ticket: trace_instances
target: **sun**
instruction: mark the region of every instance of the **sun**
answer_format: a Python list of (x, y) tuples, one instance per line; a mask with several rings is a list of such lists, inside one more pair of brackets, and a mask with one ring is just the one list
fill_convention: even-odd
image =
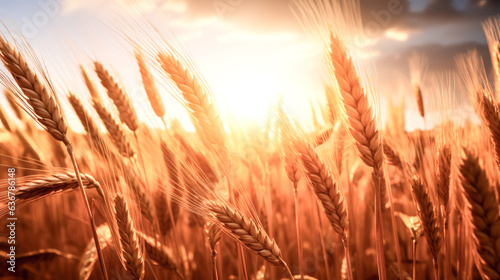
[(217, 90), (215, 94), (220, 106), (221, 111), (238, 117), (238, 121), (262, 124), (266, 121), (270, 105), (276, 100), (280, 90), (280, 81), (278, 76), (271, 73), (248, 71), (237, 71), (227, 79), (216, 85)]

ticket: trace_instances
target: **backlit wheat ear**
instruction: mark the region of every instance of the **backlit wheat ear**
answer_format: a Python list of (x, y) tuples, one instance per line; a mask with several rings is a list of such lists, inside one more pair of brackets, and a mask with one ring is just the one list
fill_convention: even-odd
[(413, 85), (413, 89), (416, 100), (419, 113), (423, 119), (425, 116), (425, 112), (423, 98), (421, 87), (418, 85)]
[(101, 102), (101, 98), (97, 89), (95, 85), (88, 75), (88, 74), (83, 67), (83, 66), (80, 65), (80, 70), (86, 86), (92, 98), (93, 102)]
[(347, 238), (348, 222), (348, 215), (343, 195), (336, 183), (329, 169), (323, 161), (319, 157), (317, 153), (312, 149), (311, 145), (300, 141), (294, 142), (294, 147), (299, 155), (305, 170), (305, 174), (309, 179), (318, 199), (322, 204), (324, 211), (330, 222), (334, 230), (340, 235), (343, 240)]
[[(41, 178), (27, 181), (24, 183), (19, 182), (17, 189), (16, 197), (20, 200), (34, 200), (55, 194), (78, 188), (78, 182), (74, 173), (70, 172), (66, 172), (64, 173), (58, 173)], [(81, 173), (80, 175), (85, 188), (90, 189), (96, 189), (101, 197), (103, 197), (101, 186), (91, 175)]]
[(158, 59), (163, 69), (169, 76), (181, 92), (188, 108), (198, 123), (204, 138), (211, 144), (217, 147), (224, 149), (224, 136), (222, 122), (216, 109), (209, 99), (206, 90), (200, 83), (197, 77), (193, 75), (190, 71), (183, 66), (180, 61), (170, 54), (160, 53)]
[(94, 102), (94, 107), (96, 111), (100, 117), (108, 131), (110, 137), (115, 145), (122, 156), (127, 157), (133, 157), (135, 153), (134, 152), (131, 145), (128, 137), (122, 129), (121, 124), (117, 123), (111, 114), (102, 104), (98, 102)]
[(97, 137), (99, 134), (99, 130), (97, 126), (81, 102), (79, 98), (74, 95), (75, 94), (70, 93), (68, 96), (68, 99), (74, 110), (86, 132), (92, 137)]
[(145, 186), (141, 183), (140, 178), (136, 175), (135, 171), (125, 164), (122, 164), (123, 172), (126, 181), (139, 203), (140, 207), (141, 213), (145, 218), (152, 222), (153, 222), (153, 205), (149, 196), (145, 191)]
[[(79, 280), (88, 280), (92, 274), (95, 264), (97, 260), (97, 252), (95, 244), (93, 241), (90, 241), (85, 248), (84, 253), (80, 261), (79, 268)], [(102, 249), (106, 248), (112, 241), (112, 237), (111, 232), (108, 226), (105, 224), (96, 229), (99, 240)]]
[(476, 257), (479, 258), (483, 273), (490, 279), (500, 279), (500, 222), (498, 204), (494, 191), (490, 186), (488, 179), (484, 170), (480, 166), (478, 158), (471, 151), (464, 149), (459, 168), (460, 177), (462, 186), (469, 204), (470, 214), (470, 225), (472, 226), (475, 239), (475, 247), (477, 251)]
[(484, 21), (482, 24), (483, 29), (487, 39), (489, 49), (492, 62), (494, 78), (495, 94), (495, 98), (497, 102), (500, 102), (500, 18), (497, 16), (493, 16)]
[(401, 160), (401, 156), (392, 142), (387, 140), (383, 141), (384, 152), (385, 156), (386, 156), (389, 163), (394, 166), (397, 167), (402, 170), (403, 168), (402, 162)]
[(350, 132), (354, 139), (356, 147), (363, 162), (367, 165), (374, 168), (377, 172), (381, 172), (384, 155), (380, 134), (374, 117), (374, 113), (369, 101), (368, 97), (363, 89), (359, 78), (352, 60), (349, 56), (343, 44), (337, 36), (332, 33), (330, 38), (331, 40), (331, 63), (333, 64), (335, 77), (338, 84), (345, 113), (346, 114)]
[(497, 171), (500, 170), (500, 109), (491, 96), (488, 95), (485, 91), (481, 91), (478, 95), (478, 102), (483, 123), (487, 127), (488, 133), (489, 131), (491, 141), (494, 148), (495, 155), (495, 159), (498, 167)]
[(135, 131), (139, 128), (139, 124), (135, 110), (129, 98), (122, 88), (118, 84), (107, 70), (103, 66), (102, 64), (96, 61), (94, 62), (95, 70), (100, 80), (102, 85), (106, 88), (108, 96), (112, 99), (115, 105), (118, 110), (121, 121), (127, 125), (131, 131)]
[(142, 253), (132, 219), (131, 218), (126, 201), (121, 195), (116, 195), (114, 201), (115, 217), (119, 233), (122, 252), (121, 257), (124, 263), (126, 269), (134, 279), (143, 279), (145, 271), (144, 260), (144, 256)]
[(207, 202), (206, 207), (214, 216), (217, 221), (224, 227), (231, 236), (238, 240), (238, 242), (248, 249), (256, 253), (270, 263), (277, 266), (281, 266), (284, 268), (288, 268), (282, 257), (281, 251), (274, 240), (271, 240), (263, 228), (256, 225), (255, 222), (244, 215), (238, 210), (227, 205), (215, 202)]
[(220, 227), (215, 223), (209, 223), (206, 227), (206, 231), (208, 238), (211, 250), (212, 250), (212, 254), (214, 257), (217, 253), (216, 249), (219, 242), (221, 238), (221, 232), (222, 234)]
[(412, 87), (415, 97), (419, 113), (423, 119), (425, 116), (424, 100), (422, 93), (422, 84), (425, 77), (427, 71), (428, 61), (427, 57), (418, 54), (414, 54), (410, 59), (409, 63)]
[(169, 204), (167, 194), (161, 191), (158, 191), (153, 199), (154, 199), (154, 207), (159, 226), (160, 232), (163, 235), (167, 235), (167, 234), (172, 228), (172, 223), (170, 220), (171, 218), (169, 214)]
[(159, 244), (158, 245), (158, 241), (142, 232), (136, 232), (140, 238), (144, 243), (145, 249), (147, 256), (151, 258), (156, 264), (166, 269), (171, 270), (177, 270), (177, 265), (170, 249), (163, 245)]
[(139, 51), (135, 50), (135, 55), (141, 76), (143, 85), (146, 93), (154, 112), (159, 118), (163, 118), (165, 114), (165, 108), (157, 87), (156, 86), (153, 76), (150, 72), (142, 55)]
[(68, 126), (62, 111), (58, 100), (51, 85), (46, 85), (44, 81), (40, 80), (39, 76), (29, 67), (27, 62), (23, 55), (13, 47), (11, 43), (7, 42), (4, 37), (0, 36), (0, 46), (1, 58), (6, 68), (11, 74), (22, 92), (16, 92), (14, 93), (25, 110), (55, 139), (61, 141), (66, 145), (70, 145), (66, 134)]
[(421, 220), (425, 237), (426, 237), (427, 242), (435, 263), (435, 266), (437, 266), (437, 262), (438, 254), (442, 244), (440, 228), (438, 218), (438, 216), (436, 215), (434, 207), (430, 199), (427, 189), (421, 180), (418, 176), (414, 175), (413, 177), (409, 179), (412, 192), (413, 192), (417, 206), (418, 214)]

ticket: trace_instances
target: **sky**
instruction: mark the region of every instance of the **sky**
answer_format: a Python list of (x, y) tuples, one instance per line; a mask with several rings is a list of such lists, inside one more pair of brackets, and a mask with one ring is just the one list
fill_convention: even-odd
[[(196, 63), (213, 92), (224, 118), (236, 116), (245, 121), (264, 121), (269, 104), (275, 101), (278, 95), (283, 95), (287, 110), (309, 123), (311, 117), (310, 100), (316, 105), (324, 102), (324, 75), (320, 57), (310, 36), (302, 28), (293, 10), (292, 0), (123, 0), (119, 1), (79, 0), (0, 0), (0, 14), (5, 25), (12, 31), (25, 37), (46, 64), (53, 81), (59, 88), (83, 93), (85, 89), (78, 71), (78, 64), (82, 64), (91, 72), (91, 61), (97, 59), (112, 71), (132, 96), (132, 100), (142, 120), (151, 120), (138, 72), (131, 49), (116, 30), (117, 23), (121, 20), (133, 22), (142, 20), (146, 17), (163, 33), (174, 33)], [(500, 12), (500, 1), (484, 0), (361, 0), (360, 4), (365, 34), (372, 40), (363, 48), (361, 61), (371, 73), (382, 107), (389, 100), (398, 100), (402, 94), (406, 99), (409, 128), (421, 126), (423, 120), (410, 116), (418, 111), (411, 92), (408, 59), (413, 53), (423, 53), (428, 57), (429, 71), (437, 75), (454, 69), (454, 56), (475, 48), (488, 63), (489, 57), (485, 36), (481, 24), (486, 19)], [(167, 92), (163, 92), (169, 118), (187, 118), (181, 106)]]

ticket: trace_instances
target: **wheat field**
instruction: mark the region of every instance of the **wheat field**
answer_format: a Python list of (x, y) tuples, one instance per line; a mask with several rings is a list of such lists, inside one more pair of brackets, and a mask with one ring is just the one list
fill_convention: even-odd
[[(138, 117), (138, 108), (112, 68), (101, 61), (98, 54), (79, 66), (80, 72), (68, 73), (85, 83), (86, 88), (56, 87), (58, 76), (50, 73), (28, 43), (9, 33), (0, 35), (1, 86), (7, 102), (0, 106), (0, 243), (1, 279), (348, 279), (500, 279), (500, 224), (499, 207), (500, 177), (500, 17), (485, 19), (483, 26), (492, 58), (484, 58), (472, 50), (456, 57), (455, 70), (440, 77), (433, 90), (423, 87), (428, 62), (424, 53), (407, 58), (411, 74), (411, 98), (400, 104), (383, 103), (371, 77), (357, 60), (352, 38), (361, 26), (357, 1), (296, 0), (294, 7), (305, 30), (315, 39), (325, 68), (324, 101), (312, 104), (313, 124), (307, 127), (283, 105), (286, 93), (274, 102), (262, 127), (247, 127), (222, 116), (213, 92), (187, 51), (151, 26), (119, 21), (117, 31), (129, 47), (131, 57), (136, 60), (135, 74), (142, 82), (147, 97), (141, 105), (154, 119), (154, 125)], [(186, 129), (164, 106), (162, 95), (172, 95), (189, 114), (194, 130)], [(458, 122), (451, 117), (458, 88), (474, 112)], [(405, 130), (405, 109), (410, 102), (427, 125), (425, 129)], [(437, 104), (438, 111), (431, 115), (428, 104)], [(139, 36), (146, 30), (151, 36)], [(381, 111), (388, 112), (384, 121)]]

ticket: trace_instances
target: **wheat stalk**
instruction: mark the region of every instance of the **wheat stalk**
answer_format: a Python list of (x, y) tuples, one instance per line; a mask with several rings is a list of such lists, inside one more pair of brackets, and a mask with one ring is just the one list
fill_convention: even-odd
[(136, 113), (132, 104), (129, 98), (122, 88), (118, 84), (107, 70), (103, 66), (100, 62), (95, 61), (94, 64), (96, 73), (101, 81), (101, 84), (106, 88), (108, 96), (112, 99), (119, 113), (120, 120), (128, 126), (130, 130), (135, 131), (138, 129), (139, 125)]
[[(438, 197), (444, 209), (444, 213), (445, 221), (448, 214), (449, 208), (448, 206), (450, 195), (451, 166), (452, 153), (449, 145), (445, 145), (438, 150), (437, 170), (437, 189)], [(446, 220), (445, 225), (446, 227)]]
[(470, 221), (475, 239), (475, 243), (477, 254), (476, 258), (479, 258), (482, 272), (490, 279), (500, 279), (500, 220), (499, 216), (498, 203), (494, 192), (491, 188), (485, 172), (481, 167), (477, 156), (467, 149), (464, 149), (459, 168), (460, 177), (462, 186), (469, 204), (468, 206), (471, 214)]
[(143, 279), (145, 271), (144, 260), (144, 256), (141, 251), (138, 238), (135, 230), (133, 221), (129, 213), (128, 207), (124, 197), (120, 195), (116, 195), (114, 199), (115, 218), (118, 228), (120, 238), (121, 252), (121, 258), (124, 263), (126, 269), (134, 279)]

